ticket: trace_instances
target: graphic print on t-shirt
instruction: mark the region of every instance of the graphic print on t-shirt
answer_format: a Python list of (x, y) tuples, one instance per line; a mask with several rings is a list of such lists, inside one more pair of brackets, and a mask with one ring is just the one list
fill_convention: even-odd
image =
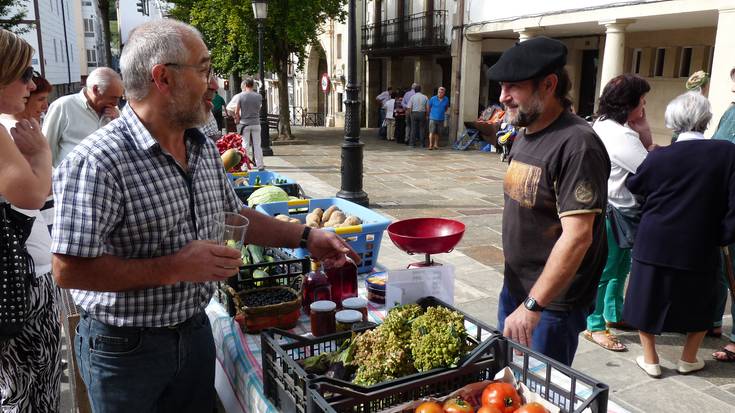
[(540, 167), (527, 164), (516, 160), (512, 160), (507, 170), (504, 181), (504, 191), (509, 197), (519, 203), (521, 207), (532, 209), (535, 203), (542, 171)]

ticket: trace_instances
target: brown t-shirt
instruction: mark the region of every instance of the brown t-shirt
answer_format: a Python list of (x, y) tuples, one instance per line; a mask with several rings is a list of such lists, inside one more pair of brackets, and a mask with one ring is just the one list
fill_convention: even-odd
[(505, 262), (505, 279), (511, 295), (520, 300), (524, 300), (539, 277), (554, 246), (562, 232), (560, 217), (583, 213), (596, 213), (593, 229), (593, 241), (568, 288), (560, 292), (547, 308), (561, 311), (590, 306), (594, 298), (597, 286), (607, 258), (606, 232), (604, 223), (607, 200), (607, 182), (610, 171), (610, 161), (603, 144), (592, 128), (581, 118), (565, 111), (551, 125), (539, 132), (522, 136), (514, 142), (510, 154), (510, 164), (504, 180), (505, 201), (502, 233)]

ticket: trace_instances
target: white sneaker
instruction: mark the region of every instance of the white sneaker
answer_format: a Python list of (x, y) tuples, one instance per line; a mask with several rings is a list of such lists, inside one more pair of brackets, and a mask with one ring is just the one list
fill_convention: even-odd
[(681, 374), (689, 374), (701, 370), (705, 367), (705, 361), (697, 357), (696, 362), (692, 363), (681, 360), (677, 361), (677, 371)]
[(636, 363), (645, 373), (651, 377), (655, 378), (659, 378), (662, 374), (660, 364), (657, 363), (653, 364), (645, 363), (643, 355), (636, 357)]

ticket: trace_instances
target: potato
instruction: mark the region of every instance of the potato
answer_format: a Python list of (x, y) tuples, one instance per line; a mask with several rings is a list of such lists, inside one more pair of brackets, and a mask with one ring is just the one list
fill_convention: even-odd
[(297, 224), (301, 224), (301, 221), (299, 219), (295, 218), (290, 218), (289, 217), (288, 222)]
[(279, 214), (275, 216), (275, 219), (285, 222), (289, 222), (291, 218), (289, 218), (289, 216), (283, 214)]
[(305, 219), (306, 225), (313, 228), (320, 228), (321, 225), (321, 221), (320, 217), (312, 212), (307, 215)]
[(323, 224), (324, 229), (325, 228), (332, 227), (336, 227), (340, 224), (341, 224), (346, 220), (346, 216), (341, 211), (337, 211), (333, 213), (332, 214), (330, 220)]
[(343, 223), (343, 226), (348, 226), (359, 225), (363, 222), (358, 217), (351, 215), (347, 217)]
[(322, 217), (321, 217), (323, 222), (326, 222), (330, 220), (332, 213), (339, 210), (339, 208), (335, 206), (331, 206), (323, 213)]
[(321, 221), (324, 213), (323, 209), (319, 208), (316, 208), (310, 213), (315, 214), (320, 218)]

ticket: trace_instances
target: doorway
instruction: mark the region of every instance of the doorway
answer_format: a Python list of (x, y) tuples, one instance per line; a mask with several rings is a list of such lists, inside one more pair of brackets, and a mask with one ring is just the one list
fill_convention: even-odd
[(581, 69), (579, 97), (578, 108), (577, 112), (579, 116), (584, 117), (594, 115), (596, 95), (595, 96), (598, 69), (599, 49), (593, 49), (591, 50), (583, 50)]

